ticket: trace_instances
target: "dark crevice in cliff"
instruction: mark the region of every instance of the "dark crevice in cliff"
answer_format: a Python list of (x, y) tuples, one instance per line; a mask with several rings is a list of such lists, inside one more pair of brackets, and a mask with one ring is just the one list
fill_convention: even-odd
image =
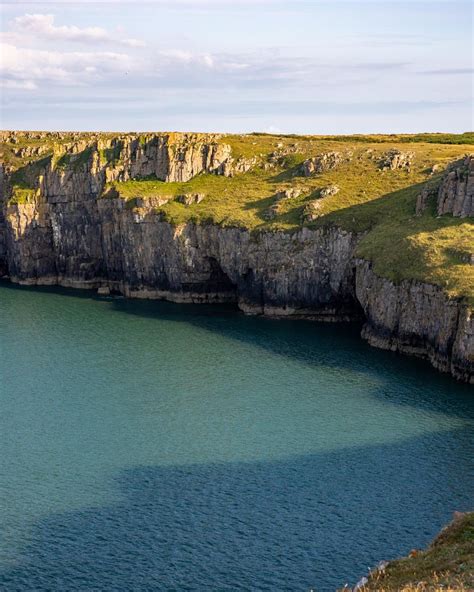
[(234, 293), (235, 295), (235, 299), (237, 302), (237, 286), (224, 271), (215, 257), (207, 257), (211, 272), (208, 281), (206, 282), (208, 291)]
[[(13, 281), (32, 284), (57, 284), (70, 287), (98, 288), (132, 297), (167, 299), (181, 302), (236, 303), (243, 312), (279, 317), (308, 318), (327, 321), (367, 320), (362, 334), (372, 345), (428, 358), (434, 366), (463, 380), (471, 381), (474, 372), (472, 354), (474, 331), (470, 310), (461, 302), (451, 299), (437, 286), (410, 279), (395, 282), (379, 275), (371, 263), (371, 251), (363, 252), (358, 260), (365, 233), (345, 230), (337, 226), (314, 228), (304, 227), (290, 233), (270, 229), (256, 233), (243, 228), (189, 222), (176, 226), (165, 221), (149, 203), (133, 207), (118, 197), (98, 198), (107, 179), (98, 152), (84, 150), (70, 155), (55, 168), (47, 158), (42, 172), (19, 169), (18, 174), (33, 193), (25, 202), (9, 203), (8, 183), (1, 183), (0, 246), (0, 276), (9, 274)], [(140, 178), (147, 174), (165, 180), (191, 178), (203, 170), (213, 171), (226, 154), (215, 152), (217, 145), (203, 152), (188, 146), (190, 153), (186, 158), (181, 146), (171, 158), (162, 138), (140, 147), (135, 140), (130, 146), (130, 161), (125, 169), (113, 167), (107, 172), (114, 178)], [(337, 215), (354, 220), (372, 221), (373, 202), (341, 209)], [(389, 217), (401, 196), (394, 193), (378, 199), (379, 215)], [(409, 239), (413, 229), (409, 225), (400, 230), (402, 240)], [(395, 259), (389, 252), (386, 269), (393, 269)], [(114, 144), (103, 150), (107, 153), (116, 149)]]

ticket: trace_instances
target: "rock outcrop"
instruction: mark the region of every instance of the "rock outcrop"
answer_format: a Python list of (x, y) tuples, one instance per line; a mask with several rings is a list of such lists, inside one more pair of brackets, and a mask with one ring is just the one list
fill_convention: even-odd
[(425, 211), (432, 197), (436, 199), (436, 210), (438, 215), (450, 214), (457, 217), (474, 217), (474, 155), (469, 155), (464, 158), (450, 165), (442, 176), (438, 183), (428, 182), (417, 197), (416, 212), (419, 215)]
[(336, 185), (329, 185), (329, 186), (322, 188), (320, 192), (321, 197), (327, 197), (332, 195), (336, 195), (340, 190), (340, 188)]
[(395, 149), (389, 151), (384, 154), (380, 162), (380, 168), (383, 170), (389, 170), (406, 169), (409, 173), (414, 156), (414, 152), (405, 152)]
[[(182, 180), (203, 170), (215, 173), (228, 156), (227, 151), (214, 136), (182, 135), (173, 139), (166, 135), (157, 135), (145, 140), (135, 139), (125, 142), (120, 138), (107, 140), (106, 148), (96, 140), (85, 147), (76, 140), (69, 153), (48, 157), (40, 169), (22, 171), (36, 177), (32, 197), (25, 203), (11, 200), (11, 173), (0, 167), (2, 206), (0, 210), (0, 274), (22, 284), (49, 284), (115, 291), (131, 297), (160, 298), (183, 302), (235, 302), (246, 313), (312, 318), (321, 320), (366, 319), (362, 335), (373, 345), (428, 358), (434, 366), (464, 381), (474, 381), (474, 321), (472, 313), (461, 301), (448, 298), (441, 288), (413, 281), (395, 284), (375, 274), (369, 262), (357, 259), (355, 255), (360, 236), (335, 226), (317, 229), (303, 228), (292, 233), (267, 230), (254, 232), (241, 228), (189, 223), (176, 227), (163, 220), (155, 208), (173, 197), (165, 194), (125, 202), (113, 188), (104, 191), (106, 181), (151, 174), (164, 180)], [(276, 204), (298, 195), (298, 190), (290, 189), (275, 195)], [(200, 202), (203, 194), (185, 194), (177, 198), (185, 204)], [(317, 217), (321, 198), (310, 203), (305, 215)], [(466, 187), (465, 196), (471, 186), (459, 175), (455, 178)]]
[(200, 203), (205, 197), (205, 195), (201, 193), (187, 193), (185, 194), (181, 194), (176, 197), (176, 201), (177, 201), (187, 206), (194, 204)]
[(447, 172), (440, 186), (437, 199), (437, 211), (439, 215), (450, 213), (454, 216), (465, 217), (474, 216), (474, 155), (468, 156)]
[(268, 208), (264, 214), (265, 220), (273, 220), (279, 213), (282, 202), (284, 202), (290, 199), (297, 197), (301, 195), (302, 191), (299, 187), (292, 187), (294, 188), (285, 189), (276, 193), (274, 196), (274, 203)]
[(448, 298), (439, 287), (410, 280), (395, 284), (389, 280), (378, 276), (374, 273), (370, 261), (358, 260), (356, 264), (356, 297), (364, 311), (366, 322), (361, 334), (373, 346), (427, 358), (435, 367), (444, 372), (449, 372), (458, 379), (472, 382), (474, 378), (474, 316), (468, 307)]
[(228, 177), (232, 177), (240, 173), (244, 173), (252, 169), (258, 162), (258, 158), (256, 157), (249, 158), (241, 157), (236, 160), (231, 156), (227, 156), (221, 163), (214, 171), (218, 174)]
[(303, 222), (312, 222), (321, 216), (323, 205), (323, 199), (315, 199), (310, 201), (305, 207), (303, 211), (302, 218)]
[(335, 168), (343, 161), (343, 154), (334, 151), (330, 152), (324, 153), (316, 157), (305, 160), (302, 165), (301, 170), (302, 175), (307, 177), (316, 174), (326, 172)]

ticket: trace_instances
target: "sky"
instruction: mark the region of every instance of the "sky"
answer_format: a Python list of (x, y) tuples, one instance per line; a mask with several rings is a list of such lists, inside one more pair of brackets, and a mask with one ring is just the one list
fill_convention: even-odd
[(0, 16), (0, 125), (1, 129), (140, 131), (185, 131), (298, 133), (317, 134), (438, 131), (459, 132), (473, 130), (473, 9), (470, 0), (413, 0), (405, 1), (361, 0), (154, 0), (129, 2), (118, 0), (2, 1)]

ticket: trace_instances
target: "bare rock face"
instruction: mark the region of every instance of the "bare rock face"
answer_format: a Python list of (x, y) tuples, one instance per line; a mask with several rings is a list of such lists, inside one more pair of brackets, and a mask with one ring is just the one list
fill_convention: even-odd
[(259, 162), (257, 157), (248, 158), (242, 157), (236, 160), (231, 156), (229, 156), (223, 160), (218, 167), (215, 168), (213, 172), (219, 175), (222, 175), (226, 177), (232, 177), (236, 175), (236, 174), (248, 172), (250, 170)]
[(320, 199), (316, 199), (309, 202), (305, 207), (303, 211), (303, 222), (311, 222), (317, 219), (321, 215), (322, 211), (323, 201)]
[(453, 216), (464, 217), (474, 216), (474, 155), (470, 155), (448, 170), (441, 183), (438, 194), (437, 203), (437, 209), (438, 215), (451, 213)]
[(380, 162), (380, 170), (393, 170), (406, 169), (409, 173), (411, 166), (412, 162), (414, 158), (414, 152), (405, 152), (395, 149), (385, 152)]
[[(57, 192), (58, 187), (67, 185), (73, 174), (79, 170), (92, 174), (99, 178), (101, 183), (151, 177), (168, 182), (185, 182), (202, 172), (218, 172), (223, 164), (231, 158), (231, 147), (219, 141), (219, 136), (212, 134), (184, 134), (149, 134), (138, 136), (129, 134), (115, 137), (81, 138), (65, 144), (56, 143), (53, 147), (54, 153), (49, 174), (51, 187), (49, 193)], [(34, 146), (20, 150), (37, 151)], [(56, 180), (52, 177), (55, 170)], [(61, 169), (64, 174), (61, 178)]]
[[(38, 171), (30, 203), (9, 203), (11, 172), (0, 165), (0, 276), (8, 275), (14, 281), (29, 284), (49, 284), (118, 291), (127, 296), (197, 302), (236, 302), (244, 312), (259, 314), (300, 316), (325, 320), (352, 319), (363, 315), (366, 320), (363, 334), (373, 345), (426, 357), (436, 367), (464, 381), (474, 381), (474, 319), (472, 311), (462, 302), (448, 298), (439, 287), (413, 281), (404, 281), (397, 284), (375, 274), (370, 262), (355, 259), (355, 251), (361, 236), (336, 227), (313, 229), (307, 227), (292, 233), (267, 230), (258, 232), (209, 224), (198, 225), (191, 223), (176, 227), (163, 220), (155, 208), (173, 197), (165, 193), (146, 198), (137, 196), (136, 208), (125, 203), (112, 188), (103, 193), (107, 178), (137, 178), (151, 174), (162, 180), (185, 180), (189, 175), (204, 171), (215, 172), (229, 156), (227, 148), (216, 137), (193, 134), (154, 134), (144, 137), (94, 138), (84, 146), (80, 137), (73, 138), (69, 151), (59, 150)], [(460, 204), (472, 203), (472, 159), (466, 160), (448, 172), (439, 189), (443, 211), (463, 212), (473, 211)], [(320, 197), (306, 205), (304, 216), (309, 221), (317, 219), (325, 200)], [(275, 206), (299, 194), (290, 188), (275, 195)], [(180, 198), (185, 204), (198, 203), (203, 194), (186, 194)], [(324, 162), (339, 162), (339, 157), (327, 157)]]
[(361, 335), (372, 345), (385, 349), (406, 353), (429, 359), (433, 366), (444, 372), (449, 372), (459, 379), (474, 383), (474, 316), (468, 307), (448, 298), (439, 287), (410, 280), (395, 284), (389, 280), (376, 275), (368, 261), (357, 260), (356, 289), (357, 298), (363, 309), (367, 320)]
[(177, 201), (187, 206), (200, 203), (205, 197), (205, 195), (201, 193), (187, 193), (189, 194), (184, 194), (176, 196), (176, 201)]
[(340, 188), (336, 185), (330, 185), (328, 186), (323, 188), (320, 192), (321, 197), (326, 197), (330, 196), (335, 195), (340, 191)]
[(417, 215), (422, 214), (426, 209), (431, 199), (436, 199), (437, 215), (451, 214), (458, 217), (470, 217), (474, 216), (474, 155), (469, 155), (464, 158), (456, 161), (450, 164), (437, 184), (434, 184), (430, 181), (424, 186), (417, 199), (416, 210)]
[(316, 157), (305, 160), (302, 165), (301, 170), (302, 175), (308, 177), (314, 174), (322, 173), (336, 168), (343, 160), (343, 154), (334, 151), (330, 152), (324, 153)]
[(286, 200), (288, 199), (295, 198), (301, 195), (302, 191), (300, 188), (294, 187), (292, 188), (285, 189), (281, 191), (280, 191), (275, 194), (275, 200), (279, 202), (280, 201)]

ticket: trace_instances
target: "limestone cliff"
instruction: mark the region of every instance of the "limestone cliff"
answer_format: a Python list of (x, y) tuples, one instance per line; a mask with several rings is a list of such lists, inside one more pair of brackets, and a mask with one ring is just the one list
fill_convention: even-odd
[(427, 185), (418, 197), (416, 210), (419, 215), (427, 208), (429, 198), (434, 196), (436, 200), (436, 210), (438, 215), (451, 214), (454, 216), (463, 218), (474, 216), (474, 155), (469, 155), (464, 158), (451, 164), (441, 178), (439, 184)]
[(41, 169), (25, 172), (33, 175), (33, 193), (25, 203), (12, 199), (12, 173), (1, 168), (2, 204), (0, 211), (0, 274), (23, 284), (49, 284), (87, 288), (107, 288), (131, 297), (158, 298), (187, 302), (235, 302), (247, 314), (290, 315), (323, 320), (366, 319), (362, 334), (372, 345), (425, 357), (437, 368), (465, 381), (474, 381), (474, 319), (468, 306), (459, 300), (448, 298), (440, 288), (429, 284), (406, 280), (396, 284), (375, 274), (370, 262), (356, 257), (356, 249), (362, 234), (343, 230), (336, 225), (316, 229), (302, 228), (293, 232), (248, 229), (190, 222), (177, 227), (165, 221), (153, 205), (145, 200), (132, 206), (112, 193), (103, 193), (106, 181), (154, 176), (165, 181), (186, 180), (203, 171), (221, 174), (234, 162), (229, 147), (217, 137), (194, 134), (162, 135), (139, 137), (74, 140), (65, 152), (64, 147), (43, 162)]
[(439, 287), (415, 281), (403, 281), (397, 285), (387, 279), (379, 277), (373, 272), (370, 262), (358, 259), (356, 267), (356, 296), (365, 313), (366, 322), (361, 334), (371, 345), (427, 358), (435, 367), (444, 372), (449, 372), (458, 379), (473, 382), (474, 318), (469, 308), (447, 297)]
[(448, 171), (439, 189), (437, 203), (437, 210), (440, 215), (448, 213), (461, 217), (474, 216), (474, 156), (471, 155), (466, 157), (459, 165)]

